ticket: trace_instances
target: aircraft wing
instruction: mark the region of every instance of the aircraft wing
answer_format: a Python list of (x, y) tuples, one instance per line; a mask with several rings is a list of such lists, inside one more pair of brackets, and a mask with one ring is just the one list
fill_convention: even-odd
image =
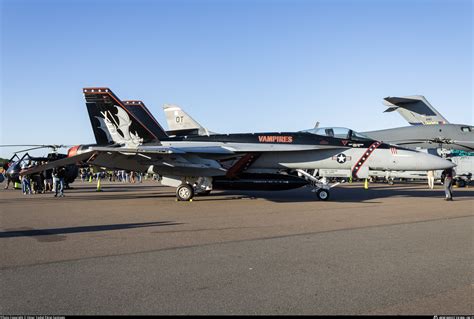
[(49, 162), (45, 164), (41, 165), (34, 166), (34, 167), (23, 170), (20, 173), (21, 176), (28, 175), (40, 172), (62, 166), (73, 165), (80, 164), (92, 160), (97, 153), (93, 151), (89, 151), (81, 154)]
[(155, 146), (140, 146), (136, 148), (100, 147), (91, 147), (91, 149), (96, 151), (111, 152), (119, 152), (125, 154), (135, 154), (140, 153), (159, 154), (163, 155), (170, 154), (184, 154), (188, 153), (203, 154), (234, 154), (235, 152), (230, 148), (223, 147), (219, 146), (209, 146), (187, 147), (177, 147)]
[(237, 144), (231, 145), (208, 145), (194, 146), (190, 144), (174, 147), (159, 145), (148, 145), (135, 148), (98, 146), (90, 147), (87, 152), (25, 170), (20, 175), (27, 175), (61, 166), (73, 164), (86, 164), (109, 169), (145, 171), (152, 167), (154, 172), (164, 175), (191, 176), (214, 176), (223, 175), (228, 171), (220, 163), (218, 159), (246, 158), (251, 154), (270, 152), (298, 151), (336, 149), (344, 149), (348, 147), (321, 145), (269, 145), (249, 144), (245, 146)]
[(414, 96), (396, 97), (388, 97), (384, 98), (384, 104), (390, 107), (384, 111), (387, 112), (391, 112), (396, 111), (412, 125), (446, 124), (449, 124), (448, 120), (441, 115), (426, 99), (424, 96), (418, 95)]

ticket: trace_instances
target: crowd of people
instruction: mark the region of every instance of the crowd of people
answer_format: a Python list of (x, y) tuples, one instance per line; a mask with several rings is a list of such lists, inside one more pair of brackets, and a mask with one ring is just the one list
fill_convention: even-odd
[(125, 170), (118, 170), (108, 171), (94, 172), (93, 168), (87, 167), (89, 168), (82, 168), (78, 171), (82, 182), (93, 181), (97, 181), (98, 178), (112, 182), (133, 183), (141, 183), (143, 179), (152, 178), (157, 179), (156, 175), (144, 174), (140, 172), (131, 171)]
[[(144, 174), (140, 172), (122, 170), (106, 171), (99, 171), (95, 170), (91, 167), (83, 167), (79, 169), (78, 176), (74, 176), (78, 171), (71, 171), (67, 172), (67, 167), (61, 166), (40, 172), (18, 177), (23, 195), (54, 193), (54, 197), (65, 197), (64, 190), (69, 188), (68, 180), (71, 181), (71, 172), (73, 172), (72, 176), (72, 180), (78, 177), (84, 182), (95, 182), (100, 183), (101, 180), (107, 180), (111, 182), (132, 183), (141, 183), (143, 179), (149, 179), (159, 180), (159, 176), (155, 174)], [(5, 176), (6, 182), (4, 189), (8, 189), (11, 183), (13, 188), (17, 188), (18, 184), (13, 181), (10, 177), (5, 175), (11, 163), (6, 162), (2, 167), (2, 172)], [(45, 164), (45, 162), (26, 161), (21, 164), (21, 170), (29, 169), (37, 165)]]
[[(66, 185), (65, 179), (66, 175), (66, 167), (56, 167), (45, 171), (19, 177), (21, 185), (22, 192), (24, 195), (39, 194), (43, 194), (47, 192), (54, 192), (56, 198), (57, 196), (64, 197), (64, 189)], [(45, 164), (45, 162), (38, 163), (29, 161), (21, 165), (22, 170), (28, 169), (33, 167), (36, 165)], [(8, 175), (6, 181), (6, 185), (3, 189), (9, 189), (10, 183), (14, 183)], [(8, 168), (8, 164), (3, 167), (4, 173)]]

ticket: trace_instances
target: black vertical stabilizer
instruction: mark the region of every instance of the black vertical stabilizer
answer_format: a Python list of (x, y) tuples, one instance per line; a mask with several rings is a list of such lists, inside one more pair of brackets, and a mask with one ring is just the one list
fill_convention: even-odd
[(125, 108), (144, 124), (152, 133), (160, 139), (167, 139), (168, 135), (152, 114), (145, 105), (142, 101), (136, 100), (129, 100), (125, 101), (122, 101)]
[(127, 109), (118, 97), (108, 88), (84, 88), (83, 91), (92, 127), (97, 144), (101, 145), (112, 144), (118, 144), (130, 146), (134, 146), (146, 143), (159, 143), (159, 136), (147, 127), (143, 122)]

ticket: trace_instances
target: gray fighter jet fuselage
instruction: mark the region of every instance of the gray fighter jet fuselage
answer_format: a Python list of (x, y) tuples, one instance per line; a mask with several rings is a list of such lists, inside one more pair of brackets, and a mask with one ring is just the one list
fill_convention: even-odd
[(442, 148), (448, 150), (474, 151), (474, 128), (472, 125), (460, 124), (452, 124), (421, 95), (412, 95), (414, 96), (390, 97), (384, 98), (384, 105), (389, 106), (384, 112), (392, 112), (397, 111), (412, 126), (365, 132), (365, 134), (373, 138), (400, 145), (412, 148)]
[(467, 151), (474, 151), (474, 126), (455, 124), (432, 124), (430, 125), (421, 125), (401, 127), (381, 130), (363, 132), (363, 134), (374, 139), (388, 143), (395, 144), (411, 148), (439, 148), (460, 150)]

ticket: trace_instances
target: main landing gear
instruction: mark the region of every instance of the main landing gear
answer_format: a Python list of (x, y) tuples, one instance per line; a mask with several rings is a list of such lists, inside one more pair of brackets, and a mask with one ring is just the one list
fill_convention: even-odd
[(194, 196), (194, 190), (192, 186), (188, 184), (182, 184), (177, 188), (176, 193), (177, 199), (180, 201), (191, 201)]
[(176, 196), (178, 201), (191, 201), (194, 196), (206, 196), (210, 194), (212, 190), (212, 178), (206, 177), (200, 177), (196, 178), (186, 178), (185, 180), (181, 180), (181, 184), (177, 187), (176, 192)]
[(331, 185), (330, 185), (325, 178), (320, 179), (316, 177), (301, 169), (297, 169), (296, 171), (303, 176), (308, 180), (310, 181), (313, 188), (312, 192), (316, 192), (316, 194), (319, 200), (325, 201), (329, 199), (330, 197), (330, 189), (340, 184), (340, 182), (335, 183)]

